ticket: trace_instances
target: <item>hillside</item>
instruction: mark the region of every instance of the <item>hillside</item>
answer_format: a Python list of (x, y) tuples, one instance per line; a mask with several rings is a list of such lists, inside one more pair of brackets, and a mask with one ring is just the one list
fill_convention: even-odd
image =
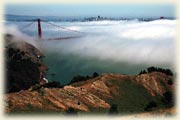
[[(44, 113), (48, 112), (55, 113), (75, 113), (79, 114), (86, 113), (101, 113), (105, 114), (112, 113), (126, 114), (137, 113), (142, 113), (152, 111), (156, 111), (161, 110), (160, 114), (163, 113), (162, 110), (171, 111), (175, 110), (166, 110), (173, 107), (173, 102), (174, 84), (168, 84), (168, 80), (173, 80), (172, 76), (167, 76), (166, 74), (159, 72), (148, 73), (139, 75), (131, 76), (119, 74), (103, 74), (97, 77), (88, 80), (75, 83), (65, 86), (62, 88), (48, 88), (37, 85), (32, 87), (28, 90), (22, 90), (19, 92), (6, 94), (5, 97), (6, 104), (5, 111), (8, 113)], [(170, 112), (169, 114), (174, 114), (174, 112), (172, 113)]]

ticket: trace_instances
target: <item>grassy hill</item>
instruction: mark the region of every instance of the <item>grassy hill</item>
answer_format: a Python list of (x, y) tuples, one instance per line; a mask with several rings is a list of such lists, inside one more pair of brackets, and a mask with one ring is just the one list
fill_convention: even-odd
[[(94, 78), (84, 81), (79, 82), (66, 86), (62, 88), (48, 88), (41, 86), (37, 89), (34, 89), (35, 85), (28, 90), (23, 90), (19, 92), (14, 93), (6, 94), (6, 112), (9, 113), (46, 113), (46, 112), (67, 114), (65, 113), (88, 114), (98, 113), (105, 114), (129, 114), (149, 112), (150, 111), (165, 110), (173, 107), (173, 102), (174, 84), (169, 86), (168, 81), (169, 79), (173, 79), (172, 76), (168, 76), (163, 73), (157, 72), (148, 73), (134, 76), (130, 76), (119, 74), (103, 74)], [(169, 92), (171, 94), (164, 95)]]

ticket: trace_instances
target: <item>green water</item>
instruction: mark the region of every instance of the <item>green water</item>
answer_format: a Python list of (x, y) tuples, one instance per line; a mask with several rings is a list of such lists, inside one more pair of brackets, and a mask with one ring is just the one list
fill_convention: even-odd
[[(55, 53), (49, 52), (51, 53), (47, 52), (45, 53), (46, 57), (44, 58), (44, 62), (49, 68), (49, 69), (46, 75), (47, 79), (50, 81), (58, 81), (62, 83), (60, 84), (67, 84), (72, 80), (73, 76), (80, 75), (84, 75), (84, 76), (88, 75), (90, 76), (95, 72), (100, 73), (98, 74), (105, 73), (119, 73), (123, 74), (132, 75), (138, 74), (141, 70), (145, 69), (151, 66), (152, 65), (138, 64), (134, 64), (126, 62), (114, 62), (114, 61), (109, 59), (105, 60), (100, 59), (96, 57), (84, 57), (77, 54), (66, 54), (58, 52), (53, 52)], [(157, 67), (171, 68), (171, 66), (169, 65), (160, 65)]]

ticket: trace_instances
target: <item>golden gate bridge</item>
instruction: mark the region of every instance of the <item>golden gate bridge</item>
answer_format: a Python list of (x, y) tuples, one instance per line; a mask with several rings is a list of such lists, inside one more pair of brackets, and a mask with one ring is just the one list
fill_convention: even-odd
[[(82, 37), (85, 33), (80, 31), (71, 29), (69, 28), (63, 27), (61, 26), (48, 21), (39, 19), (36, 19), (31, 22), (32, 23), (27, 24), (20, 28), (20, 29), (22, 32), (27, 34), (33, 37), (37, 37), (40, 40), (62, 40), (66, 39), (77, 38)], [(36, 26), (33, 26), (34, 25)]]

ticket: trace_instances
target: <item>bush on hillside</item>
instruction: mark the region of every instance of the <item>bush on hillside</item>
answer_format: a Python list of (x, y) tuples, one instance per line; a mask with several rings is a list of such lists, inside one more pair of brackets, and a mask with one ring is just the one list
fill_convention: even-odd
[(76, 115), (78, 112), (78, 111), (71, 107), (66, 110), (66, 114), (72, 115)]
[(117, 114), (118, 112), (118, 105), (116, 104), (112, 104), (109, 110), (109, 114)]
[(93, 78), (98, 77), (100, 75), (96, 72), (93, 73)]
[(146, 111), (152, 111), (153, 109), (153, 108), (157, 107), (157, 103), (153, 101), (152, 101), (148, 103), (144, 109)]
[(43, 87), (50, 88), (62, 88), (63, 87), (60, 82), (54, 81), (52, 82), (50, 82), (43, 85)]
[(163, 97), (162, 100), (166, 105), (170, 107), (174, 106), (174, 97), (172, 92), (170, 91), (165, 91), (167, 92), (163, 93)]
[(173, 80), (171, 79), (169, 79), (167, 83), (170, 85), (173, 85)]
[(85, 76), (79, 75), (73, 77), (73, 78), (70, 83), (70, 84), (82, 81), (85, 81), (89, 79), (94, 78), (100, 75), (96, 72), (94, 72), (92, 76), (87, 76), (89, 75)]
[(139, 75), (148, 73), (157, 72), (161, 72), (169, 76), (173, 76), (173, 72), (169, 69), (165, 69), (156, 67), (151, 67), (147, 68), (147, 73), (146, 70), (141, 70), (139, 74)]

